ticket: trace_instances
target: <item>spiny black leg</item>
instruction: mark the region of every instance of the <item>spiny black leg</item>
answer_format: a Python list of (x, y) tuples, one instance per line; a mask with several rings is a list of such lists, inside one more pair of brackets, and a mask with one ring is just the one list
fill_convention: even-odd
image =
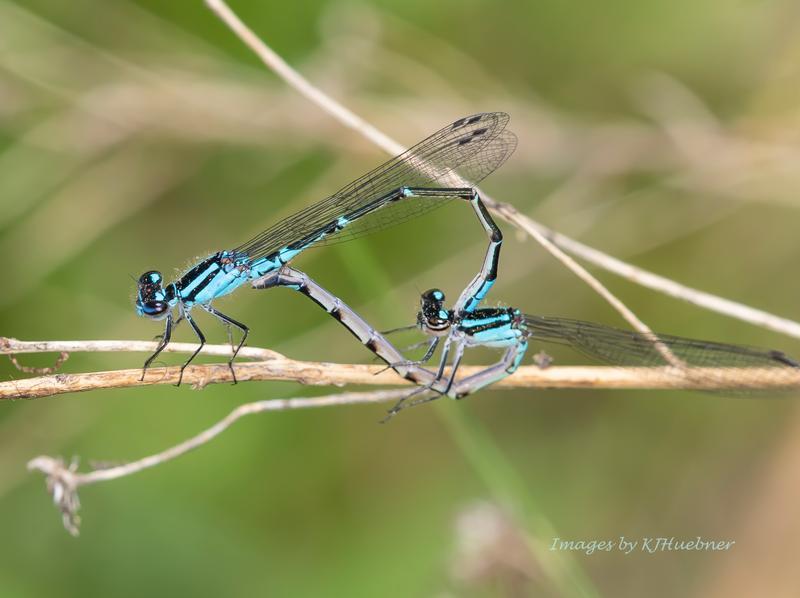
[(417, 363), (427, 363), (432, 357), (435, 352), (440, 340), (440, 337), (434, 337), (429, 346), (425, 354)]
[[(446, 388), (443, 390), (439, 390), (432, 388), (433, 383), (429, 384), (414, 391), (404, 397), (389, 411), (387, 417), (380, 423), (385, 423), (403, 409), (420, 405), (437, 399), (448, 394), (454, 382), (456, 373), (462, 359), (464, 351), (463, 344), (459, 344), (456, 350), (456, 355), (453, 361), (451, 372), (449, 376)], [(425, 391), (432, 391), (432, 395), (409, 402), (408, 401), (411, 397)], [(436, 380), (440, 380), (443, 376), (443, 367), (440, 367), (440, 373)], [(442, 364), (446, 364), (446, 358), (442, 360)]]
[(402, 349), (403, 353), (415, 350), (422, 347), (430, 344), (431, 340), (429, 338), (407, 346)]
[[(404, 354), (430, 344), (431, 340), (427, 338), (423, 340), (412, 344), (402, 348), (402, 353)], [(407, 364), (422, 363), (422, 361), (414, 362), (416, 361), (408, 361), (404, 360), (396, 363)], [(381, 357), (376, 355), (372, 359), (373, 362), (383, 359)], [(395, 365), (393, 364), (385, 368), (377, 373), (381, 373), (387, 369), (391, 368)], [(384, 335), (386, 332), (381, 332), (378, 334)]]
[(419, 360), (408, 360), (389, 364), (384, 368), (375, 373), (377, 375), (389, 369), (392, 369), (399, 366), (418, 366), (427, 363), (433, 356), (440, 340), (440, 337), (435, 337), (430, 341), (425, 341), (425, 343), (429, 343), (428, 349), (423, 357)]
[[(249, 333), (249, 328), (245, 325), (216, 310), (210, 306), (204, 305), (203, 308), (210, 313), (225, 323), (228, 328), (229, 334), (229, 338), (233, 352), (228, 364), (233, 378), (233, 383), (237, 385), (237, 380), (233, 366), (233, 362), (243, 345), (244, 345)], [(230, 327), (232, 326), (237, 327), (242, 333), (242, 338), (235, 350), (230, 335)]]
[(206, 341), (204, 335), (188, 312), (184, 314), (185, 318), (192, 328), (197, 336), (200, 343), (199, 346), (185, 363), (181, 366), (180, 371), (179, 379), (175, 386), (180, 386), (185, 368), (192, 362), (202, 349)]
[[(428, 391), (435, 393), (435, 395), (423, 402), (437, 398), (445, 393), (432, 387), (442, 379), (449, 355), (450, 347), (449, 338), (443, 350), (441, 358), (438, 372), (434, 380), (427, 384), (419, 387), (402, 398), (387, 412), (387, 416), (380, 423), (385, 423), (393, 417), (406, 406), (406, 401), (414, 395)], [(457, 358), (460, 362), (462, 350)], [(440, 337), (435, 337), (437, 344)], [(452, 383), (451, 379), (447, 388)], [(418, 403), (416, 401), (411, 404)], [(433, 349), (435, 352), (435, 345)]]
[[(419, 388), (399, 400), (392, 409), (390, 409), (387, 416), (382, 422), (383, 423), (389, 420), (401, 410), (405, 408), (412, 407), (435, 400), (449, 393), (454, 383), (457, 371), (463, 358), (465, 348), (463, 342), (458, 342), (452, 364), (446, 387), (442, 390), (434, 389), (433, 385), (444, 377), (444, 370), (448, 358), (450, 342), (448, 342), (443, 351), (443, 355), (440, 364), (439, 372), (434, 382)], [(430, 391), (434, 393), (431, 396), (407, 402), (414, 395), (425, 391)], [(439, 337), (436, 337), (437, 342)]]
[(147, 369), (156, 357), (160, 354), (170, 341), (172, 326), (172, 313), (167, 313), (165, 330), (155, 351), (144, 363), (142, 374), (140, 381), (144, 381), (145, 374)]
[(440, 381), (443, 377), (445, 368), (449, 357), (450, 345), (450, 339), (448, 338), (444, 348), (442, 354), (439, 367), (434, 383)]
[(232, 327), (230, 325), (226, 325), (226, 327), (228, 339), (229, 344), (231, 348), (232, 352), (235, 351), (235, 347), (233, 341), (232, 331)]
[[(182, 314), (172, 323), (172, 327), (176, 327), (182, 322), (184, 318)], [(163, 338), (165, 334), (159, 334), (154, 337), (154, 340), (159, 340), (160, 342)]]
[[(411, 397), (422, 392), (431, 391), (437, 393), (437, 396), (442, 394), (440, 391), (433, 389), (433, 386), (443, 378), (443, 373), (449, 356), (450, 346), (449, 338), (443, 349), (439, 367), (437, 374), (433, 381), (425, 385), (420, 386), (406, 396), (402, 398), (388, 411), (388, 416), (380, 423), (383, 423), (387, 421), (403, 408), (404, 402)], [(437, 341), (440, 337), (436, 337)]]
[(459, 343), (456, 350), (456, 356), (454, 357), (449, 378), (447, 385), (445, 389), (441, 394), (448, 394), (453, 384), (455, 379), (456, 373), (459, 367), (464, 354), (464, 343)]
[(429, 396), (414, 400), (407, 403), (402, 407), (405, 409), (410, 408), (436, 400), (443, 395), (437, 392)]
[[(430, 391), (434, 393), (431, 398), (426, 399), (426, 401), (433, 400), (442, 395), (437, 391), (432, 389), (430, 385), (421, 386), (410, 392), (399, 400), (392, 408), (387, 411), (387, 415), (379, 423), (386, 423), (392, 419), (393, 417), (407, 406), (406, 402), (412, 397), (418, 394)], [(411, 405), (416, 404), (418, 401), (414, 401)]]
[(399, 332), (413, 330), (419, 327), (415, 324), (411, 325), (408, 325), (387, 330), (383, 331), (379, 331), (381, 335), (385, 336)]

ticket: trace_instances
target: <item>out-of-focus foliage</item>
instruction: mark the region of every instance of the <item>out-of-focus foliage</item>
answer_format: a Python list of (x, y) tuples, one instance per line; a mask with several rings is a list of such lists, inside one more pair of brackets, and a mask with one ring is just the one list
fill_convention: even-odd
[[(539, 595), (680, 596), (789, 595), (800, 592), (793, 566), (800, 544), (796, 513), (799, 421), (794, 401), (744, 401), (686, 393), (555, 391), (487, 391), (466, 401), (410, 410), (383, 427), (379, 407), (267, 415), (241, 424), (194, 454), (138, 476), (83, 490), (83, 535), (78, 541), (65, 534), (38, 477), (25, 474), (24, 462), (41, 453), (114, 461), (133, 459), (179, 442), (248, 400), (320, 393), (294, 385), (265, 383), (192, 389), (151, 387), (0, 405), (0, 596), (516, 596)], [(484, 184), (492, 194), (564, 233), (663, 275), (789, 317), (798, 318), (797, 236), (800, 189), (800, 50), (796, 1), (635, 2), (400, 2), (233, 2), (246, 22), (314, 82), (402, 142), (411, 144), (452, 119), (479, 110), (507, 110), (521, 145), (512, 160)], [(145, 339), (159, 328), (134, 316), (132, 277), (155, 267), (169, 276), (208, 252), (237, 244), (270, 222), (331, 192), (385, 157), (269, 74), (200, 2), (0, 0), (0, 335), (27, 339)], [(419, 291), (437, 285), (455, 296), (477, 267), (486, 243), (470, 212), (453, 205), (428, 217), (353, 243), (307, 252), (296, 263), (385, 329), (412, 321)], [(370, 356), (320, 310), (290, 291), (240, 292), (222, 303), (226, 312), (252, 326), (251, 344), (313, 360), (364, 361)], [(489, 299), (537, 312), (620, 324), (609, 307), (535, 245), (507, 227), (500, 281)], [(798, 342), (704, 312), (600, 273), (604, 281), (655, 330), (800, 351)], [(721, 553), (555, 553), (547, 550), (555, 536), (580, 540), (673, 536), (736, 539), (735, 549)], [(67, 372), (139, 366), (144, 355), (72, 355)], [(226, 337), (215, 323), (202, 321), (213, 342)], [(1, 362), (2, 379), (23, 376)], [(45, 363), (50, 357), (26, 357), (26, 363)]]

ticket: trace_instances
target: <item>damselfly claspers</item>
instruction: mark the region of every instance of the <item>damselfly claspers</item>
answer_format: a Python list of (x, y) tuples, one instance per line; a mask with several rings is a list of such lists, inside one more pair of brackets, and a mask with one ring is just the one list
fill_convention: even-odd
[[(197, 305), (223, 322), (240, 330), (242, 337), (228, 364), (236, 382), (233, 361), (246, 340), (249, 328), (212, 307), (211, 303), (249, 282), (257, 288), (287, 286), (309, 294), (309, 289), (317, 290), (340, 307), (319, 303), (334, 315), (341, 314), (344, 304), (315, 284), (298, 286), (296, 279), (303, 274), (285, 266), (307, 248), (351, 239), (416, 217), (456, 197), (470, 203), (489, 238), (489, 247), (481, 269), (459, 298), (457, 309), (467, 312), (476, 309), (495, 280), (502, 236), (473, 186), (500, 166), (516, 148), (516, 137), (506, 129), (508, 114), (496, 112), (476, 114), (457, 120), (408, 150), (347, 185), (332, 195), (284, 219), (235, 249), (219, 251), (201, 261), (173, 282), (166, 284), (160, 272), (148, 271), (139, 278), (136, 308), (137, 314), (156, 320), (165, 320), (165, 329), (156, 350), (145, 362), (142, 375), (170, 341), (173, 324), (185, 318), (200, 341), (198, 348), (180, 368), (179, 385), (186, 367), (199, 354), (206, 338), (189, 312)], [(429, 379), (429, 375), (414, 376), (412, 367), (398, 367), (397, 372), (414, 381)], [(358, 338), (371, 349), (370, 339)], [(348, 308), (347, 312), (360, 322), (364, 322)], [(178, 319), (173, 321), (173, 311), (177, 311)]]

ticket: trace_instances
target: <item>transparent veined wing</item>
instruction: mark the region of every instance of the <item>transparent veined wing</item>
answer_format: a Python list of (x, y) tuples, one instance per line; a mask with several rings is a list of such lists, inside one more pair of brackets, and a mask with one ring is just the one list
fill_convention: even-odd
[[(535, 347), (539, 342), (565, 345), (589, 357), (611, 365), (627, 367), (663, 367), (672, 365), (664, 353), (663, 347), (686, 366), (685, 370), (673, 367), (676, 376), (682, 376), (718, 387), (726, 392), (749, 394), (758, 391), (760, 385), (769, 390), (797, 389), (800, 382), (800, 364), (783, 352), (755, 347), (686, 338), (672, 335), (656, 333), (652, 336), (576, 319), (525, 314), (524, 319), (531, 345)], [(753, 376), (729, 376), (729, 369), (752, 371)]]
[[(459, 119), (397, 156), (350, 183), (332, 195), (282, 220), (234, 250), (256, 259), (271, 255), (288, 246), (302, 247), (305, 242), (328, 244), (352, 239), (414, 218), (442, 205), (448, 198), (404, 198), (392, 201), (390, 194), (401, 187), (469, 187), (475, 185), (503, 164), (516, 147), (516, 136), (505, 129), (510, 116), (500, 112), (477, 114)], [(339, 230), (336, 226), (348, 213), (359, 215)], [(323, 238), (319, 238), (320, 231), (328, 231)]]

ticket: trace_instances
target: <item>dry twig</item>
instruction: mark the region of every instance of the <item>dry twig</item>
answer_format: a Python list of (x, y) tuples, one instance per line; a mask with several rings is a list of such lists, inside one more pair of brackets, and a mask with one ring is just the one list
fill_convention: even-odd
[(217, 423), (192, 438), (156, 454), (128, 463), (83, 473), (78, 472), (78, 462), (74, 459), (68, 464), (61, 458), (39, 456), (29, 461), (27, 469), (45, 474), (48, 490), (61, 513), (65, 528), (73, 535), (78, 536), (80, 522), (78, 488), (89, 484), (121, 478), (164, 463), (183, 455), (203, 445), (219, 435), (244, 416), (270, 411), (281, 411), (332, 406), (374, 403), (399, 400), (406, 391), (395, 390), (358, 393), (343, 393), (327, 396), (308, 398), (276, 399), (251, 403), (239, 406)]
[[(521, 367), (513, 375), (494, 384), (496, 388), (686, 389), (709, 390), (732, 388), (800, 388), (800, 370), (781, 370), (780, 376), (773, 370), (757, 368), (712, 368), (634, 367), (561, 366), (543, 368), (535, 365)], [(406, 385), (410, 383), (380, 365), (340, 364), (292, 360), (270, 350), (248, 347), (239, 352), (242, 356), (263, 359), (255, 362), (240, 362), (235, 365), (237, 378), (240, 382), (273, 380), (292, 381), (307, 385)], [(68, 374), (64, 373), (11, 381), (0, 382), (0, 400), (38, 398), (74, 392), (102, 389), (175, 384), (179, 376), (179, 367), (149, 368), (144, 381), (140, 381), (141, 368), (99, 372)], [(157, 343), (132, 341), (53, 341), (27, 342), (3, 338), (0, 354), (58, 351), (113, 351), (151, 352)], [(184, 372), (183, 383), (201, 389), (209, 384), (233, 382), (227, 363), (191, 365)], [(229, 345), (204, 345), (203, 354), (230, 356), (231, 349)], [(168, 347), (171, 352), (192, 353), (197, 346), (189, 343), (172, 343)], [(459, 370), (464, 377), (481, 371), (483, 366), (462, 366)]]

